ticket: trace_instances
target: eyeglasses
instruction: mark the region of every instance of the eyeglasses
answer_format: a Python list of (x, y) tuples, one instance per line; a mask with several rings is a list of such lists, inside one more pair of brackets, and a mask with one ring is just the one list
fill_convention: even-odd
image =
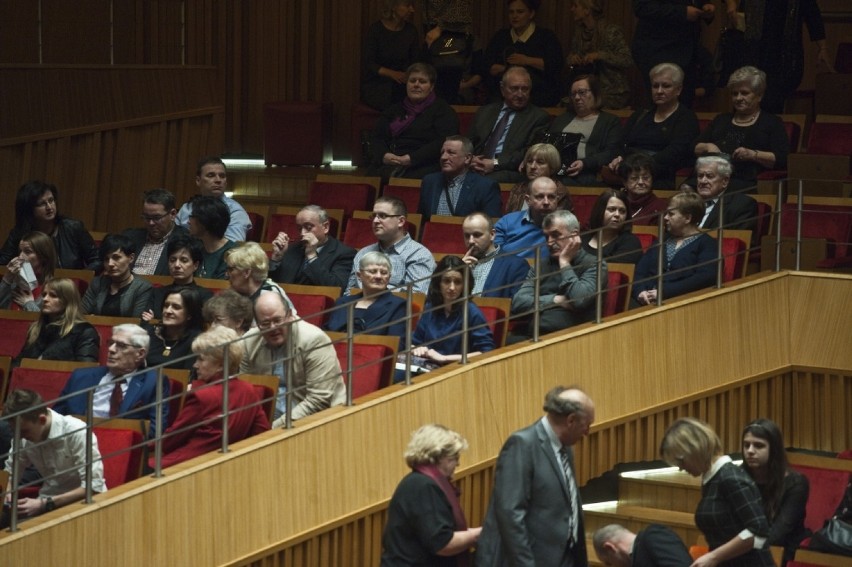
[(381, 212), (374, 212), (368, 217), (372, 220), (378, 219), (383, 221), (389, 218), (394, 217), (401, 217), (404, 215), (398, 214), (389, 214)]
[(118, 350), (123, 351), (132, 348), (141, 348), (134, 345), (111, 339), (106, 343), (109, 348), (114, 347)]
[(588, 95), (591, 91), (588, 89), (578, 89), (580, 90), (573, 91), (569, 94), (573, 98), (580, 97), (584, 97)]
[(265, 320), (258, 323), (258, 328), (262, 330), (268, 330), (274, 327), (278, 327), (282, 325), (287, 322), (287, 317), (276, 317), (271, 319)]
[(156, 223), (159, 222), (169, 215), (168, 213), (164, 214), (154, 215), (149, 215), (141, 214), (140, 217), (144, 222), (152, 222)]

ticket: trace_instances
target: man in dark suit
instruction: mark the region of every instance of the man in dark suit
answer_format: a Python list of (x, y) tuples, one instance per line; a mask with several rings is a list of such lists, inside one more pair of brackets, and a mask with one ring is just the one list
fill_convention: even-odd
[[(153, 438), (156, 433), (157, 419), (157, 395), (156, 390), (157, 374), (155, 370), (143, 371), (150, 342), (149, 334), (136, 324), (121, 324), (113, 328), (105, 367), (84, 368), (73, 371), (60, 394), (60, 399), (52, 409), (62, 415), (83, 415), (87, 414), (89, 390), (96, 386), (93, 395), (93, 417), (114, 417), (132, 419), (145, 419), (150, 421), (149, 438)], [(162, 403), (163, 432), (168, 421), (168, 403)], [(169, 393), (169, 380), (163, 375), (162, 393), (165, 398)]]
[(477, 155), (473, 158), (471, 166), (473, 170), (498, 182), (517, 182), (525, 180), (517, 169), (523, 160), (527, 147), (536, 142), (551, 121), (551, 117), (543, 110), (529, 103), (531, 88), (531, 77), (524, 67), (513, 66), (506, 70), (499, 85), (504, 101), (483, 106), (474, 115), (468, 135), (474, 146), (474, 151)]
[(423, 221), (428, 221), (432, 215), (463, 216), (480, 210), (493, 218), (501, 215), (501, 206), (500, 189), (498, 183), (469, 170), (473, 151), (473, 146), (470, 140), (462, 136), (455, 135), (447, 137), (442, 146), (440, 161), (441, 171), (425, 176), (422, 181), (418, 212), (422, 215)]
[(699, 224), (702, 229), (718, 228), (720, 224), (720, 207), (722, 211), (723, 220), (722, 225), (723, 229), (740, 230), (756, 230), (758, 209), (755, 199), (745, 194), (736, 192), (729, 194), (726, 190), (730, 181), (732, 170), (732, 165), (726, 158), (719, 156), (702, 156), (696, 160), (697, 191), (705, 201), (705, 216)]
[(526, 260), (510, 253), (502, 254), (499, 247), (494, 244), (495, 231), (493, 219), (480, 211), (467, 216), (462, 225), (463, 234), (468, 250), (462, 259), (472, 268), (474, 279), (473, 294), (479, 294), (483, 297), (497, 297), (512, 298), (528, 274), (530, 267)]
[(143, 198), (143, 208), (141, 218), (145, 224), (144, 228), (128, 228), (123, 232), (133, 243), (137, 253), (132, 272), (135, 274), (148, 275), (169, 275), (167, 248), (170, 241), (175, 238), (188, 236), (187, 230), (175, 224), (177, 211), (175, 207), (175, 196), (166, 189), (156, 188), (145, 192)]
[(658, 524), (651, 524), (637, 534), (617, 524), (611, 524), (597, 530), (593, 537), (593, 544), (599, 560), (605, 565), (615, 567), (688, 567), (694, 563), (688, 550), (677, 534), (668, 527)]
[(579, 388), (558, 386), (546, 394), (544, 405), (545, 415), (533, 425), (512, 434), (503, 446), (497, 461), (493, 492), (477, 549), (476, 564), (481, 567), (509, 566), (516, 567), (580, 567), (588, 564), (581, 504), (574, 472), (572, 446), (587, 434), (595, 416), (593, 401)]
[(269, 276), (274, 282), (313, 285), (335, 286), (344, 289), (351, 271), (356, 250), (346, 245), (329, 235), (330, 224), (327, 212), (317, 205), (307, 205), (296, 214), (296, 223), (299, 228), (299, 235), (289, 235), (281, 231), (273, 241), (273, 253), (270, 264)]

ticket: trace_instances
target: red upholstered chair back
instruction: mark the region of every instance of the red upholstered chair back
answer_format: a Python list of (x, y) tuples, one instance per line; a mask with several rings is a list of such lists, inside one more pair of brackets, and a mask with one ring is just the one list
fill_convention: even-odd
[(744, 272), (747, 251), (743, 242), (736, 238), (723, 237), (722, 252), (724, 260), (723, 277), (723, 282), (729, 282), (741, 277)]
[(852, 156), (852, 124), (842, 123), (815, 122), (811, 126), (808, 142), (807, 153), (814, 154), (820, 154)]
[(298, 312), (298, 316), (308, 322), (321, 327), (329, 317), (329, 313), (319, 313), (333, 307), (336, 300), (340, 295), (340, 289), (332, 286), (316, 286), (293, 284), (284, 284), (282, 287)]
[[(825, 238), (828, 243), (827, 258), (840, 258), (852, 255), (852, 207), (828, 205), (804, 204), (802, 215), (802, 238)], [(782, 205), (781, 222), (782, 237), (796, 237), (797, 213), (797, 204), (787, 203)]]
[(3, 310), (0, 313), (0, 325), (3, 331), (0, 335), (0, 355), (6, 355), (14, 358), (19, 354), (25, 343), (28, 330), (30, 325), (38, 317), (38, 313), (32, 312), (15, 312), (8, 310)]
[(262, 232), (265, 218), (261, 214), (251, 211), (246, 211), (253, 227), (246, 233), (246, 241), (260, 242), (263, 236)]
[(421, 190), (419, 186), (406, 186), (389, 184), (384, 187), (382, 194), (384, 196), (396, 197), (404, 202), (408, 212), (417, 212), (418, 208)]
[(791, 464), (792, 468), (806, 476), (810, 485), (810, 490), (806, 506), (805, 527), (813, 531), (820, 529), (826, 519), (832, 517), (843, 496), (851, 474), (846, 471), (833, 470), (796, 464)]
[(424, 224), (421, 243), (433, 253), (453, 254), (464, 255), (467, 249), (464, 242), (461, 224), (430, 221)]
[(350, 218), (354, 210), (372, 210), (376, 194), (375, 188), (371, 185), (364, 183), (347, 183), (321, 182), (313, 181), (309, 190), (308, 202), (329, 209), (344, 209), (344, 231), (345, 229), (346, 219)]
[(70, 374), (68, 371), (58, 371), (19, 367), (12, 370), (8, 390), (9, 393), (17, 389), (27, 389), (35, 391), (41, 396), (44, 401), (53, 401), (58, 398)]
[(580, 226), (584, 229), (588, 229), (592, 209), (599, 196), (595, 195), (575, 194), (571, 193), (571, 200), (573, 204), (573, 212), (580, 223)]
[(627, 308), (630, 296), (635, 267), (631, 264), (608, 263), (607, 280), (607, 288), (605, 293), (602, 314), (604, 317), (624, 312)]
[(369, 219), (351, 218), (347, 224), (346, 230), (344, 234), (343, 242), (349, 246), (358, 249), (362, 248), (368, 245), (376, 243), (376, 238), (372, 229), (372, 221)]
[(105, 481), (108, 489), (113, 489), (127, 482), (134, 480), (140, 476), (143, 452), (143, 436), (141, 431), (133, 429), (123, 429), (107, 428), (95, 426), (93, 430), (98, 440), (98, 447), (103, 460), (104, 474)]
[(639, 240), (642, 246), (643, 252), (647, 252), (650, 247), (656, 243), (657, 238), (651, 234), (645, 233), (634, 233)]
[[(396, 350), (381, 344), (367, 344), (355, 342), (353, 346), (353, 356), (352, 395), (354, 399), (373, 392), (390, 384), (396, 362)], [(338, 341), (333, 344), (343, 373), (343, 379), (348, 383), (348, 358), (346, 341)]]
[(508, 298), (475, 297), (474, 302), (483, 314), (488, 324), (491, 331), (497, 348), (504, 346), (507, 334), (508, 334), (509, 318), (511, 307), (511, 300)]

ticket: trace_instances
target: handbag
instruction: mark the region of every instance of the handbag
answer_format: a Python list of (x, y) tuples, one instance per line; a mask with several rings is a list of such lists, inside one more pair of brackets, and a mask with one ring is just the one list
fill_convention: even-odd
[(852, 524), (846, 522), (836, 517), (826, 521), (823, 527), (812, 535), (808, 548), (814, 550), (827, 552), (852, 557)]
[(582, 134), (565, 132), (544, 132), (540, 138), (539, 143), (545, 143), (553, 145), (559, 152), (562, 164), (560, 170), (556, 175), (563, 175), (565, 167), (577, 160), (577, 152), (579, 144), (582, 139)]
[(429, 47), (429, 56), (430, 62), (438, 71), (449, 68), (460, 69), (464, 68), (467, 64), (467, 60), (472, 52), (472, 41), (469, 35), (450, 32), (443, 32), (440, 37), (433, 42)]

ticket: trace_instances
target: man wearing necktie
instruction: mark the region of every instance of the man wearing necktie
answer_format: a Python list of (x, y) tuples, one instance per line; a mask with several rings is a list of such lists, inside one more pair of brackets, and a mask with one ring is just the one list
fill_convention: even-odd
[(581, 567), (588, 563), (581, 505), (573, 462), (573, 445), (587, 435), (596, 415), (593, 401), (580, 388), (558, 386), (547, 393), (544, 403), (545, 415), (532, 425), (512, 434), (503, 446), (497, 461), (494, 488), (477, 550), (477, 565), (483, 567), (505, 566), (520, 567)]
[(498, 182), (517, 182), (525, 180), (518, 170), (523, 158), (527, 147), (535, 143), (550, 123), (550, 117), (545, 111), (529, 102), (532, 82), (528, 71), (522, 67), (514, 66), (506, 70), (500, 82), (502, 101), (482, 106), (474, 115), (468, 135), (474, 146), (475, 155), (471, 163), (472, 170)]
[[(706, 210), (705, 215), (699, 225), (703, 229), (709, 229), (718, 228), (721, 224), (723, 229), (736, 230), (755, 230), (757, 222), (758, 207), (756, 201), (751, 197), (743, 193), (726, 193), (732, 171), (732, 165), (726, 158), (719, 156), (702, 156), (697, 159), (696, 165), (697, 191), (705, 201)], [(760, 242), (753, 237), (752, 242)]]

